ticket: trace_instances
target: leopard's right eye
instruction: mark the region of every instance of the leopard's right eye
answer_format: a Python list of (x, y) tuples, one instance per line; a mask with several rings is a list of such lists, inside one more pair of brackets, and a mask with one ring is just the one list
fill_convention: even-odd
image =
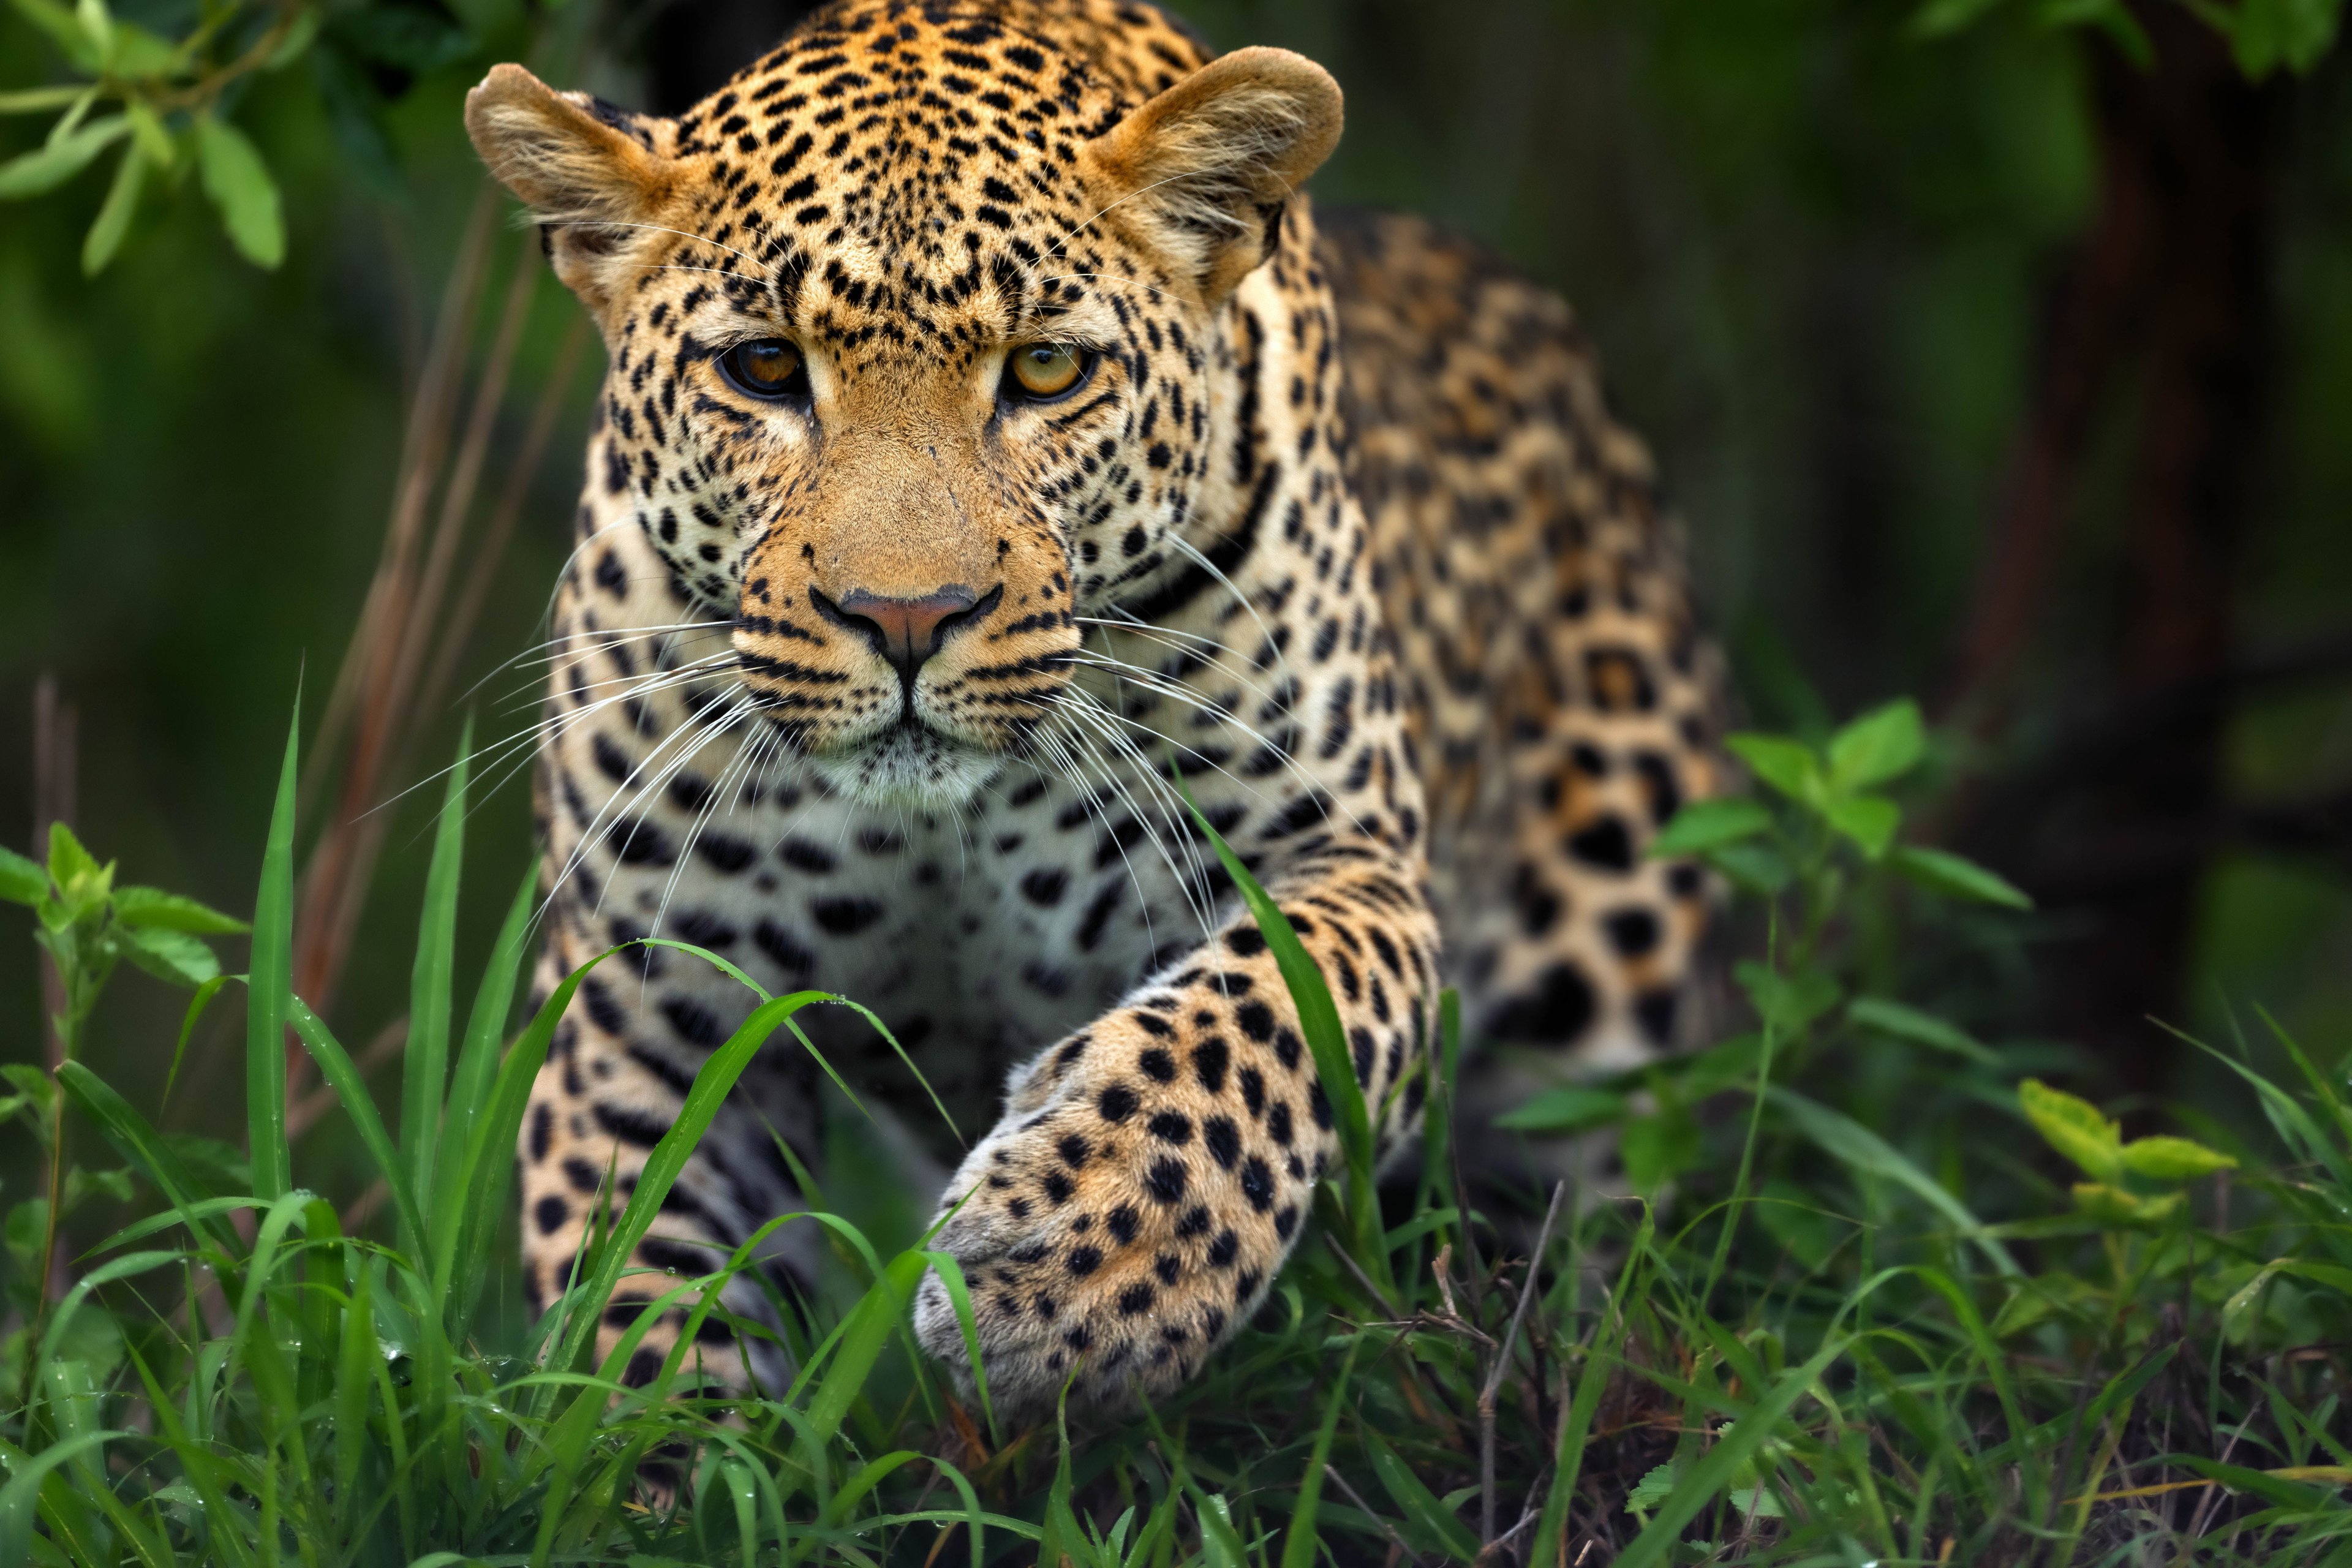
[(739, 391), (754, 397), (770, 400), (808, 396), (810, 390), (805, 361), (793, 344), (780, 339), (756, 339), (735, 345), (719, 355), (718, 363), (723, 376)]

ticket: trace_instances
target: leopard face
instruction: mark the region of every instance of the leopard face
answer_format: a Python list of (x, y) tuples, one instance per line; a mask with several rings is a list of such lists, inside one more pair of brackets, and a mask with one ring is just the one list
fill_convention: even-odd
[(1337, 139), (1339, 95), (1319, 67), (1278, 50), (1244, 50), (1191, 74), (1131, 113), (1135, 85), (988, 8), (892, 5), (842, 13), (798, 34), (713, 99), (675, 121), (633, 116), (501, 66), (469, 100), (468, 124), (489, 163), (547, 223), (555, 268), (595, 313), (609, 349), (601, 481), (646, 538), (688, 606), (680, 622), (726, 622), (729, 646), (705, 661), (729, 677), (725, 695), (845, 795), (936, 806), (960, 802), (1037, 743), (1078, 678), (1084, 627), (1202, 559), (1187, 523), (1223, 510), (1210, 408), (1234, 369), (1216, 316), (1239, 280), (1260, 263), (1284, 199)]

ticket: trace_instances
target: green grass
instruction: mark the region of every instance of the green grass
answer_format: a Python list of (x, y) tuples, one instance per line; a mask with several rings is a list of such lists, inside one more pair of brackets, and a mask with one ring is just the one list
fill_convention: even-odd
[[(71, 1261), (72, 1289), (44, 1302), (37, 1247), (56, 1225), (43, 1197), (8, 1215), (14, 1335), (0, 1350), (0, 1563), (411, 1564), (502, 1563), (1279, 1564), (1402, 1563), (2352, 1563), (2343, 1383), (2352, 1321), (2352, 1107), (2327, 1069), (2279, 1035), (2293, 1082), (2266, 1079), (2241, 1041), (2223, 1052), (2245, 1099), (2194, 1123), (2201, 1140), (2125, 1138), (2095, 1108), (2040, 1083), (2070, 1065), (2049, 1045), (1985, 1043), (1892, 991), (2000, 945), (2013, 893), (1966, 864), (1895, 844), (1901, 813), (1885, 793), (1920, 760), (1916, 716), (1888, 709), (1815, 749), (1761, 736), (1738, 744), (1774, 796), (1686, 811), (1672, 839), (1744, 887), (1770, 961), (1740, 967), (1758, 1029), (1618, 1081), (1559, 1084), (1508, 1119), (1527, 1137), (1613, 1126), (1640, 1199), (1482, 1190), (1466, 1218), (1447, 1113), (1458, 1041), (1449, 1004), (1418, 1173), (1375, 1194), (1361, 1111), (1340, 1107), (1349, 1156), (1270, 1304), (1192, 1387), (1130, 1420), (1077, 1413), (1019, 1432), (962, 1405), (914, 1349), (905, 1310), (931, 1254), (908, 1222), (929, 1194), (879, 1194), (848, 1115), (826, 1171), (859, 1172), (859, 1213), (791, 1221), (825, 1226), (836, 1265), (805, 1321), (787, 1315), (796, 1383), (767, 1401), (668, 1398), (683, 1351), (643, 1390), (618, 1380), (643, 1327), (704, 1282), (675, 1279), (601, 1362), (593, 1340), (633, 1243), (733, 1080), (760, 1049), (805, 1048), (794, 1016), (837, 998), (767, 995), (708, 1061), (626, 1210), (606, 1217), (562, 1301), (526, 1329), (484, 1308), (509, 1265), (512, 1160), (526, 1093), (578, 974), (509, 1037), (509, 1013), (529, 943), (532, 882), (521, 882), (459, 1025), (456, 931), (467, 780), (451, 774), (426, 879), (395, 1134), (329, 1027), (286, 990), (294, 838), (290, 741), (255, 905), (247, 1036), (248, 1154), (159, 1131), (86, 1067), (11, 1068), (5, 1110), (54, 1151), (63, 1213), (94, 1193), (131, 1197), (141, 1218)], [(47, 865), (0, 859), (0, 896), (26, 904), (86, 1007), (121, 955), (210, 1001), (225, 984), (199, 938), (236, 922), (130, 888), (73, 845)], [(386, 1197), (367, 1225), (302, 1185), (303, 1152), (287, 1145), (282, 1040), (289, 1027), (333, 1086)], [(649, 1456), (683, 1461), (675, 1500), (649, 1507), (636, 1479)], [(1329, 1006), (1310, 967), (1285, 966), (1310, 1028)], [(114, 1150), (119, 1171), (68, 1161), (66, 1136)], [(1265, 903), (1256, 912), (1279, 954), (1287, 929)]]

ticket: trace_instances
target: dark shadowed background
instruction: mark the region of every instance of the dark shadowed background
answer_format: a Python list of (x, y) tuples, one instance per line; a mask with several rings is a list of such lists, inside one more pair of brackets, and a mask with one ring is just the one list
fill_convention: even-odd
[[(1947, 727), (1926, 829), (2035, 893), (2038, 914), (1914, 986), (1987, 1034), (2076, 1042), (2089, 1091), (2196, 1098), (2208, 1079), (2148, 1015), (2219, 1036), (2266, 1006), (2326, 1060), (2352, 1044), (2352, 67), (2345, 52), (2250, 83), (2221, 39), (2172, 4), (2137, 9), (2153, 58), (2137, 64), (2108, 30), (2043, 30), (2014, 5), (1932, 39), (1885, 0), (1224, 1), (1183, 8), (1217, 46), (1276, 42), (1319, 58), (1348, 90), (1349, 131), (1316, 197), (1423, 209), (1481, 237), (1570, 297), (1604, 353), (1619, 405), (1654, 444), (1751, 723), (1810, 733), (1884, 698), (1915, 693)], [(313, 58), (240, 83), (235, 110), (278, 174), (289, 243), (275, 272), (238, 260), (194, 190), (154, 180), (123, 253), (94, 281), (78, 265), (103, 178), (0, 211), (0, 835), (31, 837), (35, 681), (49, 671), (79, 721), (73, 816), (124, 877), (248, 909), (278, 747), (300, 683), (306, 730), (337, 722), (331, 696), (394, 520), (409, 518), (413, 594), (447, 517), (438, 600), (401, 671), (354, 677), (352, 691), (402, 689), (413, 715), (369, 742), (362, 695), (314, 787), (308, 822), (380, 870), (305, 907), (313, 996), (356, 1051), (404, 1011), (425, 798), (349, 822), (439, 764), (469, 708), (485, 741), (530, 723), (533, 678), (495, 669), (530, 648), (562, 555), (598, 350), (481, 180), (458, 125), (462, 91), (499, 58), (627, 103), (675, 110), (773, 40), (799, 8), (777, 0), (571, 1), (564, 10), (408, 0), (331, 16)], [(177, 999), (127, 977), (93, 1026), (93, 1064), (153, 1110)], [(479, 952), (530, 846), (520, 779), (480, 808), (462, 952)], [(236, 1101), (233, 1004), (198, 1034), (167, 1124), (200, 1128)], [(0, 1058), (38, 1059), (32, 949), (0, 940)], [(47, 41), (18, 11), (0, 11), (0, 90), (63, 79)], [(0, 160), (36, 144), (39, 120), (5, 120)]]

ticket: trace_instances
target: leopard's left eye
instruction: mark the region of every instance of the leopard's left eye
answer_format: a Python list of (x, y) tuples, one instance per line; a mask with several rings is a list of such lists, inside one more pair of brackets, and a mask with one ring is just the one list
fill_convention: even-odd
[(718, 363), (724, 377), (738, 390), (758, 398), (775, 399), (808, 395), (809, 384), (804, 360), (795, 346), (781, 339), (759, 339), (740, 343), (719, 354)]
[(1003, 395), (1010, 400), (1038, 402), (1056, 400), (1073, 392), (1088, 375), (1096, 356), (1079, 350), (1055, 344), (1031, 344), (1015, 348), (1009, 356)]

